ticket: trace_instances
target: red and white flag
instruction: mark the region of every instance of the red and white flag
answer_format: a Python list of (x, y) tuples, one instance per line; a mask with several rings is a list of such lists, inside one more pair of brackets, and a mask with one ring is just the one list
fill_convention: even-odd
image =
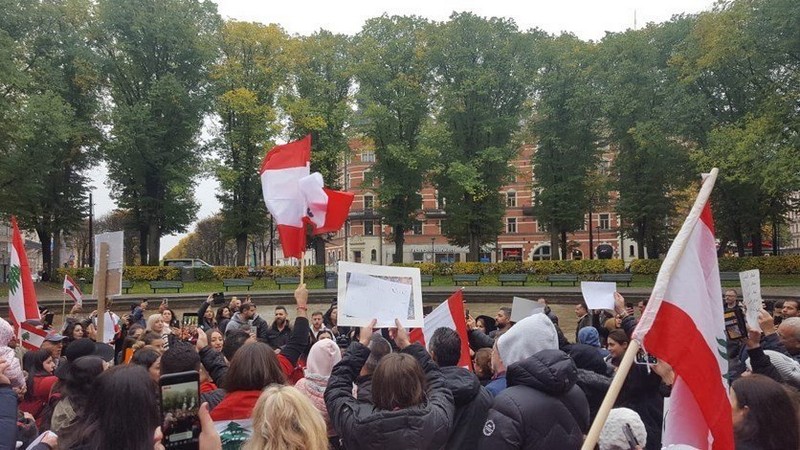
[(713, 220), (709, 202), (709, 197), (719, 170), (714, 169), (706, 178), (690, 213), (669, 250), (660, 270), (647, 307), (633, 335), (646, 351), (671, 365), (676, 375), (670, 398), (670, 408), (664, 420), (663, 446), (683, 444), (699, 449), (727, 450), (734, 448), (731, 413), (726, 376), (728, 370), (721, 290)]
[(69, 276), (70, 275), (65, 275), (64, 283), (63, 288), (64, 293), (70, 297), (78, 306), (82, 306), (82, 293), (79, 287)]
[(452, 329), (456, 331), (461, 339), (461, 353), (458, 365), (471, 370), (471, 358), (466, 325), (462, 291), (458, 290), (444, 302), (431, 311), (424, 319), (424, 327), (421, 329), (417, 328), (412, 330), (409, 336), (411, 342), (417, 342), (427, 348), (427, 342), (429, 342), (436, 330), (443, 327)]
[(301, 258), (306, 248), (306, 224), (310, 223), (315, 228), (313, 233), (318, 234), (338, 230), (346, 220), (353, 197), (352, 193), (335, 191), (324, 189), (321, 175), (317, 173), (310, 174), (311, 135), (303, 139), (276, 146), (267, 153), (260, 168), (260, 175), (265, 203), (276, 223), (284, 256)]
[(10, 267), (8, 276), (9, 292), (9, 306), (12, 324), (17, 328), (20, 324), (29, 320), (40, 320), (37, 298), (25, 249), (23, 240), (17, 224), (16, 218), (12, 215), (11, 219), (12, 229), (12, 245), (10, 259)]
[(19, 328), (20, 341), (25, 349), (30, 350), (39, 350), (48, 334), (48, 332), (29, 323), (22, 323)]

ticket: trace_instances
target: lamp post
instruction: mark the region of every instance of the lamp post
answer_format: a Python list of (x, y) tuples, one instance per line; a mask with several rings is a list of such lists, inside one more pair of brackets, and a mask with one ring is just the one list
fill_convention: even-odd
[[(598, 224), (595, 228), (597, 232), (597, 236), (599, 242), (600, 240), (600, 234), (601, 226)], [(594, 248), (592, 248), (592, 253), (594, 253)]]
[(435, 237), (431, 237), (431, 262), (435, 263), (435, 246), (434, 248), (435, 242)]
[(592, 205), (590, 201), (588, 211), (588, 221), (589, 241), (590, 259), (594, 259), (594, 250), (592, 226)]

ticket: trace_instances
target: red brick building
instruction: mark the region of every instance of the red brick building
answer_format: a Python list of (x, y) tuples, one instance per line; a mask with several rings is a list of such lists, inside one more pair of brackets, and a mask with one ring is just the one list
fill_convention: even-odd
[[(363, 186), (364, 175), (375, 162), (375, 153), (370, 147), (355, 143), (343, 169), (341, 182), (348, 190), (356, 194), (348, 222), (326, 248), (326, 263), (331, 266), (340, 260), (377, 264), (391, 264), (395, 247), (391, 239), (391, 227), (383, 224), (377, 210), (377, 195), (373, 189)], [(524, 261), (536, 259), (550, 259), (550, 235), (535, 219), (531, 205), (535, 194), (532, 190), (533, 174), (531, 159), (534, 146), (523, 146), (516, 159), (511, 162), (516, 171), (513, 182), (501, 189), (502, 197), (506, 203), (506, 214), (504, 218), (504, 231), (494, 243), (484, 244), (481, 261)], [(433, 186), (425, 186), (422, 190), (423, 206), (415, 226), (405, 234), (404, 262), (457, 262), (466, 260), (467, 248), (451, 245), (442, 234), (442, 221), (446, 219), (443, 202)], [(593, 247), (602, 246), (616, 258), (623, 256), (626, 261), (637, 257), (635, 243), (621, 238), (618, 232), (619, 220), (613, 209), (615, 193), (611, 193), (612, 204), (593, 212), (590, 224), (588, 214), (585, 218), (584, 229), (568, 236), (571, 250), (567, 256), (568, 260), (589, 258), (591, 229)], [(601, 170), (608, 167), (611, 155), (605, 155)]]

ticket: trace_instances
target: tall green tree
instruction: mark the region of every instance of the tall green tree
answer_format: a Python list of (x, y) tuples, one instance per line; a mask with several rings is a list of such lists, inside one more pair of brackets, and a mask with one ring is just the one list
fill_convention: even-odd
[(158, 265), (161, 235), (182, 231), (194, 219), (198, 206), (193, 194), (194, 179), (199, 173), (202, 154), (199, 134), (204, 114), (209, 108), (208, 71), (217, 56), (217, 38), (221, 22), (213, 2), (193, 0), (102, 0), (98, 2), (101, 34), (95, 42), (103, 61), (113, 105), (111, 112), (113, 127), (104, 154), (108, 165), (111, 193), (120, 207), (132, 211), (140, 236), (141, 262), (152, 265)]
[[(599, 112), (599, 99), (595, 92), (596, 86), (589, 73), (592, 44), (584, 43), (574, 36), (564, 34), (552, 40), (542, 40), (538, 47), (543, 63), (538, 73), (536, 111), (532, 126), (533, 133), (539, 144), (533, 158), (536, 195), (534, 212), (539, 222), (547, 225), (552, 237), (551, 249), (561, 248), (560, 256), (567, 258), (567, 234), (582, 228), (589, 201), (589, 176), (599, 160), (600, 149), (598, 132)], [(552, 251), (552, 257), (558, 258), (559, 252)]]
[(215, 97), (215, 112), (220, 116), (221, 134), (214, 144), (222, 162), (216, 166), (216, 176), (220, 184), (220, 191), (217, 196), (222, 205), (223, 230), (226, 236), (236, 240), (236, 265), (244, 266), (246, 261), (248, 236), (258, 233), (265, 227), (264, 215), (266, 211), (262, 196), (258, 168), (265, 150), (280, 130), (276, 109), (278, 94), (288, 78), (286, 73), (288, 36), (279, 26), (230, 21), (222, 29), (221, 45), (222, 57), (212, 70)]
[(438, 168), (434, 179), (440, 194), (447, 200), (444, 207), (447, 217), (443, 226), (445, 234), (453, 244), (468, 246), (468, 261), (478, 261), (482, 244), (494, 241), (501, 230), (505, 204), (500, 197), (499, 190), (507, 182), (512, 171), (508, 162), (517, 155), (517, 148), (512, 143), (512, 135), (517, 131), (527, 93), (522, 70), (524, 66), (521, 59), (525, 49), (515, 24), (512, 20), (494, 18), (486, 19), (470, 13), (458, 13), (452, 15), (449, 21), (439, 25), (432, 35), (431, 46), (432, 61), (435, 72), (435, 96), (434, 113), (439, 129), (435, 134), (441, 142)]
[(667, 246), (671, 229), (669, 220), (676, 208), (674, 192), (683, 188), (694, 173), (688, 157), (688, 150), (681, 140), (681, 124), (690, 123), (691, 109), (685, 107), (685, 91), (677, 82), (677, 76), (668, 63), (675, 47), (681, 43), (690, 29), (690, 22), (684, 18), (660, 25), (649, 25), (643, 29), (608, 35), (602, 40), (596, 64), (610, 144), (617, 152), (614, 162), (619, 196), (616, 208), (622, 221), (621, 232), (637, 241), (639, 255), (655, 259)]
[(4, 19), (0, 19), (1, 53), (10, 58), (0, 57), (0, 84), (4, 87), (0, 93), (0, 156), (4, 163), (0, 169), (0, 210), (18, 215), (23, 227), (36, 230), (42, 245), (44, 269), (50, 276), (60, 264), (58, 252), (52, 253), (51, 247), (60, 248), (63, 236), (79, 226), (84, 215), (88, 180), (85, 173), (96, 160), (96, 149), (100, 136), (97, 113), (99, 88), (96, 61), (87, 41), (93, 10), (90, 2), (79, 0), (48, 2), (16, 2), (12, 5), (3, 5)]
[(422, 142), (422, 130), (428, 120), (432, 77), (428, 58), (427, 41), (432, 27), (428, 21), (415, 17), (383, 16), (368, 20), (356, 38), (354, 57), (356, 64), (355, 74), (359, 90), (358, 98), (361, 109), (361, 130), (375, 145), (376, 161), (365, 182), (372, 185), (377, 193), (380, 213), (386, 223), (392, 226), (392, 239), (395, 244), (394, 262), (403, 263), (403, 249), (406, 231), (410, 229), (422, 206), (421, 188), (433, 154)]
[[(339, 170), (348, 146), (346, 131), (352, 112), (349, 105), (352, 76), (352, 65), (350, 59), (350, 37), (321, 30), (309, 36), (295, 38), (290, 52), (292, 64), (288, 66), (290, 79), (286, 94), (280, 101), (289, 120), (288, 127), (290, 138), (294, 140), (311, 133), (312, 140), (311, 170), (321, 172), (327, 187), (340, 188), (340, 177)], [(316, 236), (309, 241), (315, 250), (316, 264), (325, 264), (325, 236)]]

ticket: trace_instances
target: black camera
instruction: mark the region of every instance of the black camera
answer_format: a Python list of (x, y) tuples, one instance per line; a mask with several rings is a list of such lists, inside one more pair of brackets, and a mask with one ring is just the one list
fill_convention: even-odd
[(224, 292), (213, 293), (212, 304), (217, 306), (220, 305), (224, 304), (225, 302)]

